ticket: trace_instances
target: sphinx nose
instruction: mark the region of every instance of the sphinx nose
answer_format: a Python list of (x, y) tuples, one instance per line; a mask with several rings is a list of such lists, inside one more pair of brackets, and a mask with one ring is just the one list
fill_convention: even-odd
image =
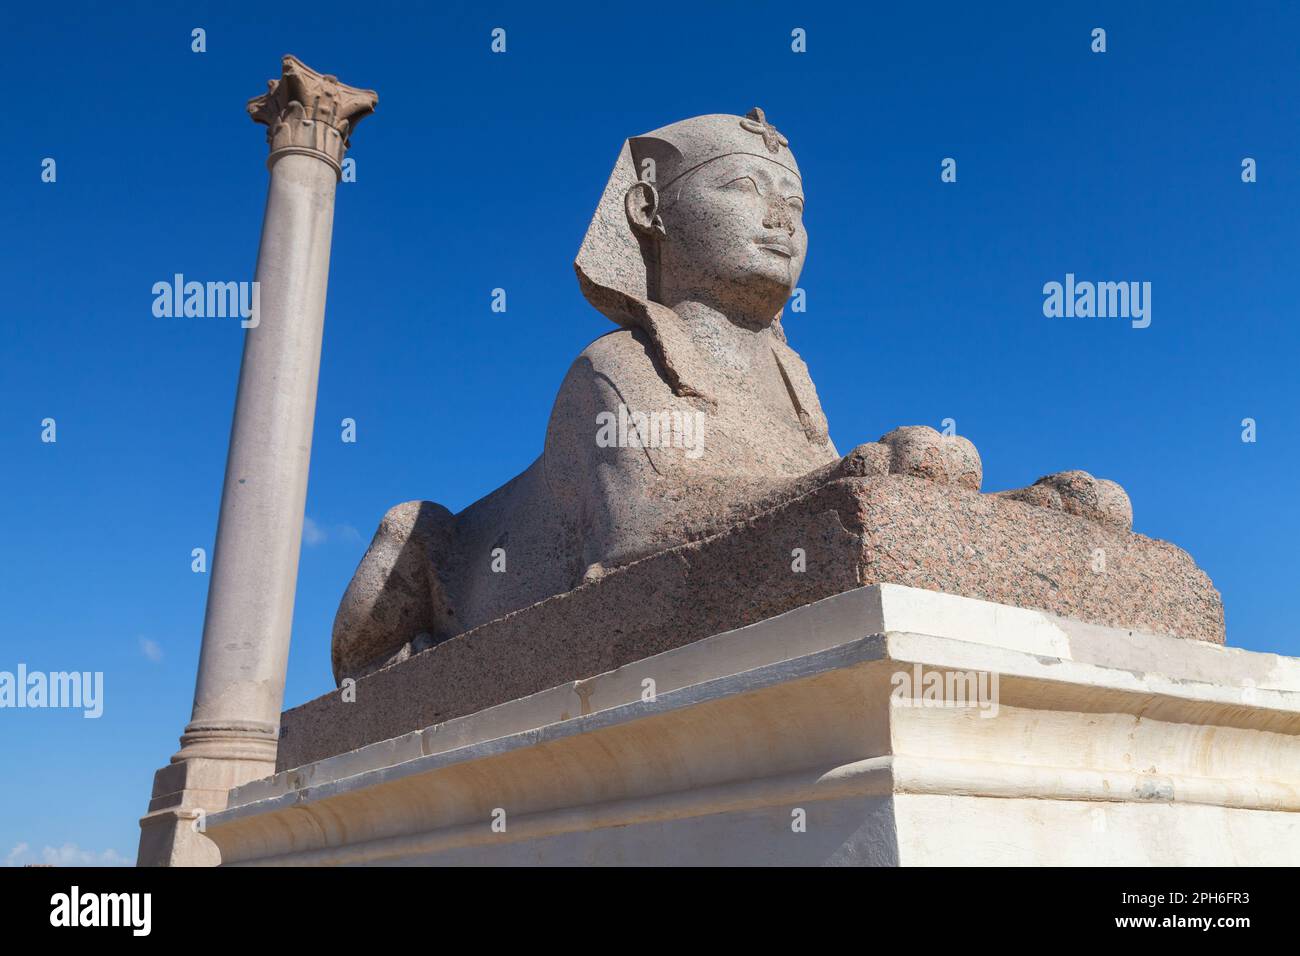
[(782, 228), (792, 237), (796, 230), (795, 218), (789, 205), (782, 197), (776, 197), (770, 202), (762, 223), (764, 227), (774, 229)]

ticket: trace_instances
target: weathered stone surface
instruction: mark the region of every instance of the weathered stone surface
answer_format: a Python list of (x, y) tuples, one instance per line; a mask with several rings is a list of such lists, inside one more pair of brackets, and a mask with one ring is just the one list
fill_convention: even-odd
[[(601, 672), (867, 584), (888, 582), (1042, 610), (1085, 622), (1222, 644), (1224, 635), (1223, 609), (1216, 589), (1185, 552), (1170, 544), (1067, 513), (907, 475), (841, 477), (843, 468), (880, 469), (855, 451), (838, 464), (793, 486), (792, 498), (753, 515), (725, 531), (617, 569), (572, 590), (413, 654), (406, 647), (391, 666), (358, 678), (354, 702), (344, 703), (337, 691), (284, 713), (277, 768), (291, 768)], [(807, 570), (795, 572), (795, 549), (803, 549)]]

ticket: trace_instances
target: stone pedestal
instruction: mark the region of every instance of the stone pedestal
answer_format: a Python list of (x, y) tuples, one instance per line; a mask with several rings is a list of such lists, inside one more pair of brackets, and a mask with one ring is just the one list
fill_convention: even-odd
[(1300, 660), (1080, 622), (1037, 611), (884, 583), (851, 590), (745, 627), (681, 646), (600, 674), (362, 747), (234, 788), (226, 809), (207, 818), (207, 832), (226, 865), (491, 864), (1212, 865), (1293, 864), (1300, 860)]
[(239, 785), (267, 773), (265, 762), (256, 760), (242, 761), (194, 757), (190, 756), (171, 763), (156, 772), (148, 813), (140, 820), (141, 834), (136, 865), (165, 866), (214, 866), (220, 863), (220, 852), (204, 834), (207, 813), (225, 808), (228, 792)]
[[(283, 713), (276, 770), (297, 767), (604, 672), (864, 586), (889, 583), (1040, 610), (1084, 622), (1223, 644), (1224, 612), (1218, 592), (1188, 554), (1171, 544), (1059, 511), (907, 475), (820, 480), (814, 474), (797, 495), (775, 503), (756, 501), (753, 516), (718, 533), (619, 567), (581, 586), (463, 632), (421, 652), (415, 642), (371, 669), (356, 658), (343, 660), (338, 675), (357, 680), (353, 700), (332, 691)], [(807, 555), (802, 571), (791, 566), (794, 548)], [(517, 560), (510, 574), (527, 575), (531, 568)], [(335, 633), (335, 657), (348, 643)]]

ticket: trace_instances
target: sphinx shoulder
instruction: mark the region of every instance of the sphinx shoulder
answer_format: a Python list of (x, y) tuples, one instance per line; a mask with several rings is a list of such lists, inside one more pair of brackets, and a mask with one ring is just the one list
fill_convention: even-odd
[(555, 494), (573, 495), (601, 465), (611, 470), (607, 474), (638, 473), (648, 467), (646, 454), (628, 455), (621, 446), (611, 446), (598, 440), (609, 419), (622, 420), (637, 412), (669, 412), (682, 404), (656, 367), (646, 335), (639, 330), (617, 329), (591, 342), (573, 361), (555, 399), (548, 423), (543, 458), (543, 473)]
[(620, 328), (597, 338), (580, 353), (572, 364), (561, 388), (556, 404), (557, 410), (572, 400), (580, 401), (593, 412), (607, 409), (621, 402), (628, 405), (672, 401), (672, 390), (656, 363), (652, 346), (647, 335), (639, 329)]

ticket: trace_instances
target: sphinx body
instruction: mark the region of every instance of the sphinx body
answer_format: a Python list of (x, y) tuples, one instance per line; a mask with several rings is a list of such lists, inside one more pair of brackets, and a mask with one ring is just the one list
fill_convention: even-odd
[[(550, 417), (543, 454), (519, 476), (454, 516), (433, 502), (407, 502), (387, 513), (342, 602), (335, 626), (336, 667), (351, 659), (381, 659), (422, 634), (432, 643), (577, 586), (612, 569), (728, 526), (760, 501), (805, 475), (840, 459), (829, 437), (809, 439), (785, 383), (785, 375), (808, 377), (799, 357), (773, 334), (756, 367), (719, 374), (716, 402), (676, 394), (658, 369), (647, 333), (627, 328), (599, 337), (576, 359), (564, 379)], [(809, 411), (824, 422), (819, 404)]]
[[(801, 271), (807, 247), (802, 180), (787, 141), (757, 109), (745, 117), (717, 114), (689, 119), (625, 142), (574, 265), (588, 302), (621, 327), (590, 344), (568, 370), (550, 415), (543, 453), (524, 473), (456, 515), (427, 500), (406, 502), (386, 514), (340, 605), (332, 634), (335, 678), (354, 675), (580, 585), (636, 560), (719, 531), (818, 481), (844, 475), (905, 474), (979, 490), (982, 466), (971, 442), (922, 427), (901, 428), (841, 458), (829, 437), (827, 422), (805, 364), (786, 341), (780, 315)], [(1118, 525), (1130, 521), (1127, 498), (1119, 486), (1073, 471), (1006, 495)]]

